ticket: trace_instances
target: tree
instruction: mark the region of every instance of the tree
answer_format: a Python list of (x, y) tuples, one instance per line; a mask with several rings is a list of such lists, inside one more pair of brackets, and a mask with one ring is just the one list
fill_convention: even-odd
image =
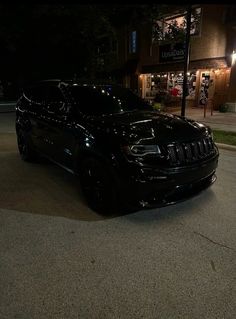
[[(163, 6), (159, 11), (155, 11), (152, 17), (153, 21), (153, 42), (160, 43), (164, 43), (164, 42), (168, 43), (173, 41), (178, 42), (183, 42), (185, 38), (186, 28), (186, 6)], [(194, 35), (199, 33), (200, 24), (201, 12), (200, 8), (196, 7), (192, 9), (190, 34)]]
[[(117, 31), (124, 26), (139, 25), (156, 21), (169, 12), (171, 12), (185, 8), (181, 6), (151, 5), (100, 5), (94, 4), (90, 5), (72, 4), (16, 4), (12, 6), (8, 4), (0, 4), (0, 16), (1, 22), (0, 27), (1, 47), (1, 77), (8, 77), (12, 78), (17, 77), (33, 78), (54, 77), (69, 77), (76, 73), (80, 76), (88, 76), (93, 77), (99, 71), (111, 68), (114, 60), (114, 53), (109, 49), (116, 41), (117, 35)], [(178, 32), (177, 27), (171, 26), (169, 29), (169, 39), (174, 32)], [(154, 41), (158, 40), (158, 34), (154, 34)], [(108, 38), (108, 46), (104, 46)], [(103, 54), (98, 54), (103, 48)]]
[(113, 28), (112, 28), (107, 14), (103, 8), (96, 5), (84, 5), (72, 4), (68, 5), (48, 4), (26, 5), (24, 4), (12, 6), (5, 4), (0, 4), (0, 20), (1, 18), (0, 33), (2, 44), (1, 68), (3, 77), (9, 76), (14, 77), (16, 73), (21, 74), (25, 77), (34, 77), (36, 78), (50, 76), (68, 76), (77, 73), (80, 75), (87, 74), (92, 75), (96, 69), (96, 58), (97, 42), (104, 33), (114, 36)]

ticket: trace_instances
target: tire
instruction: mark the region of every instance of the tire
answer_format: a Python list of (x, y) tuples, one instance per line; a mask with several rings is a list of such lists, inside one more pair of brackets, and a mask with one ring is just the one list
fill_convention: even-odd
[(22, 129), (19, 129), (17, 132), (17, 139), (18, 149), (22, 160), (29, 162), (33, 162), (37, 160), (38, 157), (36, 152), (32, 150), (27, 139), (26, 135)]
[(114, 177), (114, 173), (110, 167), (104, 163), (99, 159), (92, 157), (90, 157), (83, 160), (80, 164), (79, 175), (82, 191), (84, 195), (89, 207), (100, 214), (104, 215), (108, 215), (116, 214), (120, 211), (119, 198), (119, 193), (116, 181)]

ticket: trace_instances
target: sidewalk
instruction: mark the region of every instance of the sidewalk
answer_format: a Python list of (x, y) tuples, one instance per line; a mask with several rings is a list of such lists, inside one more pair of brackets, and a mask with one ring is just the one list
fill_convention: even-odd
[[(209, 125), (212, 129), (215, 129), (227, 131), (236, 132), (236, 113), (232, 112), (230, 112), (222, 113), (217, 111), (213, 111), (213, 115), (211, 117), (211, 114), (209, 110), (207, 110), (206, 117), (204, 117), (204, 110), (201, 108), (186, 108), (185, 112), (185, 116), (187, 117)], [(172, 114), (181, 115), (181, 109), (178, 110), (174, 109), (167, 111)]]
[[(213, 129), (221, 130), (225, 131), (236, 132), (236, 113), (232, 112), (220, 113), (222, 112), (217, 111), (213, 111), (213, 115), (212, 116), (209, 110), (207, 110), (206, 117), (204, 117), (204, 109), (194, 107), (196, 108), (186, 108), (185, 113), (185, 117), (198, 121), (210, 126)], [(219, 148), (222, 148), (227, 150), (236, 151), (236, 146), (220, 143), (216, 143)], [(181, 109), (170, 109), (169, 108), (168, 113), (179, 115), (181, 115)]]
[(5, 101), (0, 101), (0, 113), (4, 113), (15, 112), (16, 101), (9, 101), (3, 102)]

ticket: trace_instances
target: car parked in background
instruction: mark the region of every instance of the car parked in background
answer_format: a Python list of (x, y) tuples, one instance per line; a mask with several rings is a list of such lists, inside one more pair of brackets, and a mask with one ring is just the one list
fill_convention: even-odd
[(111, 213), (120, 211), (129, 207), (139, 208), (146, 207), (156, 207), (175, 203), (194, 195), (212, 184), (216, 180), (215, 173), (218, 162), (218, 150), (212, 139), (212, 133), (210, 128), (202, 124), (184, 117), (163, 113), (156, 111), (147, 103), (129, 90), (116, 85), (104, 85), (82, 84), (71, 81), (53, 80), (48, 80), (26, 87), (16, 105), (16, 129), (19, 152), (23, 160), (32, 161), (40, 156), (44, 156), (74, 174), (78, 175), (82, 189), (88, 204), (91, 208), (100, 213)]

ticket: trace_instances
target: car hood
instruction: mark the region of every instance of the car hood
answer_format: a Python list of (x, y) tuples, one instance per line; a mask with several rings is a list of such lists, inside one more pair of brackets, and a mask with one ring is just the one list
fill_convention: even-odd
[(102, 116), (95, 119), (97, 129), (110, 134), (115, 135), (119, 138), (133, 143), (148, 144), (157, 143), (161, 144), (174, 142), (189, 141), (200, 138), (208, 132), (208, 127), (202, 124), (184, 117), (153, 111), (134, 111), (132, 112), (127, 112), (116, 114)]

